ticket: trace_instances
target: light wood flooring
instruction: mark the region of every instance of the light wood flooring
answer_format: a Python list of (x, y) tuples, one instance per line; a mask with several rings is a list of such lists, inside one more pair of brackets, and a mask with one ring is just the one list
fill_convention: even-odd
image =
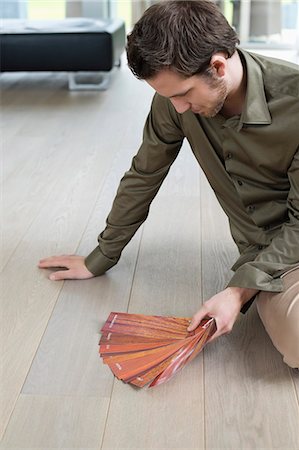
[(192, 316), (204, 300), (223, 288), (230, 275), (229, 268), (238, 254), (230, 237), (227, 221), (186, 143), (152, 206), (149, 218), (124, 251), (120, 263), (105, 275), (88, 281), (53, 282), (48, 279), (49, 272), (37, 269), (38, 260), (49, 255), (75, 253), (86, 255), (97, 245), (97, 234), (103, 229), (120, 177), (129, 166), (141, 140), (143, 123), (151, 101), (152, 91), (144, 82), (137, 81), (124, 66), (113, 75), (111, 86), (106, 92), (68, 92), (65, 74), (2, 74), (1, 159), (2, 204), (1, 209), (2, 248), (1, 255), (1, 433), (3, 437), (1, 449), (76, 450), (257, 449), (299, 449), (298, 403), (299, 376), (285, 365), (266, 334), (254, 307), (237, 321), (232, 333), (209, 345), (202, 354), (168, 383), (154, 389), (137, 390), (115, 379), (98, 356), (99, 330), (111, 311), (165, 315)]

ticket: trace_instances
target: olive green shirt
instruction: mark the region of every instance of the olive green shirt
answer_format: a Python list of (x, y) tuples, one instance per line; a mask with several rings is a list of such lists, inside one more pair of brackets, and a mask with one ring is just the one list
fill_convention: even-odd
[(99, 245), (85, 260), (87, 268), (95, 275), (100, 275), (117, 263), (123, 249), (148, 215), (150, 205), (179, 152), (184, 138), (188, 140), (195, 157), (203, 170), (223, 209), (228, 217), (232, 236), (240, 252), (240, 256), (231, 269), (235, 272), (228, 285), (277, 292), (283, 291), (280, 275), (286, 271), (299, 265), (299, 71), (296, 65), (238, 50), (247, 74), (247, 90), (244, 109), (241, 115), (226, 119), (220, 114), (213, 118), (206, 118), (189, 111), (178, 115), (169, 99), (156, 94), (145, 125), (142, 145), (134, 158), (130, 169), (122, 179), (110, 213), (107, 219), (107, 226), (98, 239)]

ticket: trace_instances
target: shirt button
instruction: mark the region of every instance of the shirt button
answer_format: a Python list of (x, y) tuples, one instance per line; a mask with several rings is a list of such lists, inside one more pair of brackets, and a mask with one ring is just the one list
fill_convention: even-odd
[(226, 157), (226, 159), (231, 159), (232, 157), (232, 153), (229, 152)]
[(258, 250), (261, 250), (265, 247), (263, 245), (259, 245), (258, 248)]
[(266, 231), (270, 229), (270, 225), (266, 225), (263, 227), (263, 231), (264, 230)]
[(255, 209), (255, 206), (253, 205), (249, 205), (248, 208), (249, 213), (253, 213)]
[(240, 180), (237, 180), (238, 183), (241, 187), (243, 184), (244, 183)]

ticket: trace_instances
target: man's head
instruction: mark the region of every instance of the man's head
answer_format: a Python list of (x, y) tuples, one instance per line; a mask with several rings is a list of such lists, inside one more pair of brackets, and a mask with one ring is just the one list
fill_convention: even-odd
[(179, 1), (164, 1), (148, 8), (141, 18), (135, 25), (132, 32), (128, 37), (127, 52), (129, 67), (137, 78), (147, 80), (153, 78), (162, 70), (169, 69), (185, 77), (190, 77), (196, 74), (208, 74), (208, 70), (212, 56), (219, 51), (230, 57), (234, 54), (238, 40), (236, 34), (218, 8), (211, 0), (181, 0)]
[[(229, 92), (227, 81), (222, 76), (213, 75), (209, 78), (205, 76), (196, 75), (186, 78), (168, 69), (164, 69), (152, 78), (145, 81), (157, 92), (161, 95), (168, 98), (175, 108), (177, 112), (181, 114), (189, 110), (197, 114), (207, 117), (213, 117), (222, 109)], [(226, 57), (222, 56), (224, 62)]]

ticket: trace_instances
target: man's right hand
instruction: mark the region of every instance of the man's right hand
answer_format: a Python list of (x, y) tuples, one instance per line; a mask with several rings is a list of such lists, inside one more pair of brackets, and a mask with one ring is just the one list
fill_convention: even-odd
[(75, 255), (63, 255), (61, 256), (54, 256), (43, 259), (39, 261), (38, 267), (46, 269), (51, 268), (63, 268), (63, 270), (53, 272), (49, 275), (49, 279), (53, 280), (74, 279), (87, 279), (95, 277), (87, 268), (85, 265), (85, 258), (81, 256)]

